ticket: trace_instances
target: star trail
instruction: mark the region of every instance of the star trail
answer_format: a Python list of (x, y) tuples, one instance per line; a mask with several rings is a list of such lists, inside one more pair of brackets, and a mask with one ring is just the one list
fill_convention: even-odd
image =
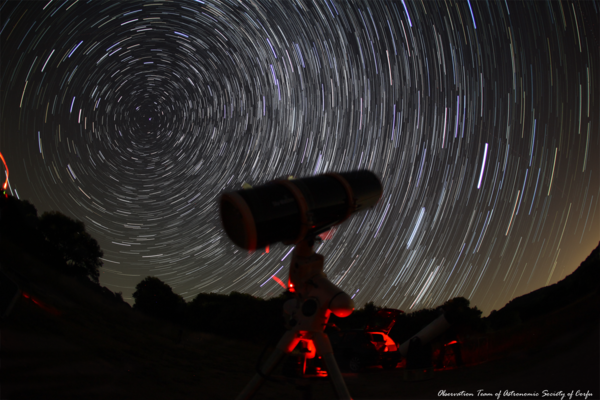
[(515, 297), (560, 280), (572, 272), (600, 241), (600, 193), (599, 4), (592, 1), (368, 1), (122, 1), (51, 0), (38, 2), (4, 2), (1, 6), (1, 120), (0, 149), (10, 170), (9, 193), (32, 202), (40, 211), (58, 210), (83, 222), (105, 251), (99, 282), (130, 300), (136, 284), (147, 276), (157, 276), (189, 301), (200, 292), (228, 293), (235, 290), (266, 298), (280, 294), (279, 280), (286, 281), (291, 247), (278, 244), (252, 254), (235, 247), (226, 236), (219, 221), (217, 199), (224, 190), (240, 190), (245, 182), (255, 186), (279, 177), (304, 177), (331, 171), (373, 170), (385, 189), (379, 205), (344, 222), (316, 250), (326, 257), (325, 273), (361, 306), (369, 301), (407, 311), (436, 306), (451, 298), (463, 295), (487, 314)]

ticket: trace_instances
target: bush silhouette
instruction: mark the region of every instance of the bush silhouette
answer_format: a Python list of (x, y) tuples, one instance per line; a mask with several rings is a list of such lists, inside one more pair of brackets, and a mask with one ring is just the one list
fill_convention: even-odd
[(39, 227), (45, 238), (54, 248), (65, 263), (65, 272), (74, 275), (82, 277), (88, 276), (95, 283), (99, 284), (99, 269), (103, 264), (101, 260), (103, 253), (98, 243), (90, 234), (85, 231), (85, 226), (83, 222), (74, 220), (58, 212), (45, 212), (39, 220)]
[(43, 241), (43, 237), (39, 229), (39, 221), (36, 208), (32, 204), (25, 200), (20, 200), (12, 196), (0, 196), (0, 232), (14, 243), (27, 250), (35, 246), (38, 251), (39, 244)]
[(237, 292), (232, 292), (228, 295), (212, 293), (199, 293), (188, 305), (188, 314), (187, 323), (191, 328), (235, 339), (261, 341), (271, 338), (280, 336), (284, 333), (283, 312), (283, 303), (287, 299), (285, 293), (280, 296), (266, 300)]
[(445, 302), (442, 306), (446, 315), (446, 317), (451, 323), (475, 330), (485, 330), (482, 324), (482, 318), (481, 320), (482, 311), (476, 307), (470, 307), (470, 301), (463, 297), (456, 297)]
[(172, 288), (167, 284), (163, 282), (157, 277), (145, 277), (136, 287), (136, 291), (132, 294), (135, 301), (133, 308), (139, 310), (148, 315), (155, 317), (169, 320), (175, 322), (182, 322), (185, 312), (186, 304), (183, 298), (179, 295), (173, 292)]
[(0, 196), (0, 233), (2, 236), (2, 240), (15, 246), (26, 253), (33, 255), (38, 259), (51, 267), (64, 272), (66, 268), (64, 260), (61, 254), (55, 246), (47, 240), (41, 230), (40, 221), (38, 217), (36, 208), (26, 200), (21, 200), (11, 196)]

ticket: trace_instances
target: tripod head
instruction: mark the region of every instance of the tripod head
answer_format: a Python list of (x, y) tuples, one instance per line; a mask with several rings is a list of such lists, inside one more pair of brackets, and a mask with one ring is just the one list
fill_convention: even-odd
[(338, 317), (344, 317), (349, 315), (353, 311), (354, 303), (350, 297), (339, 288), (329, 281), (326, 274), (323, 272), (324, 258), (322, 255), (313, 252), (314, 239), (307, 239), (299, 242), (293, 252), (289, 273), (288, 286), (291, 292), (296, 293), (298, 297), (305, 301), (312, 297), (317, 299)]
[(314, 239), (300, 241), (294, 250), (289, 271), (288, 288), (296, 296), (284, 304), (284, 310), (290, 317), (289, 325), (292, 329), (300, 331), (323, 331), (332, 312), (339, 317), (346, 317), (354, 311), (354, 303), (350, 296), (331, 282), (323, 271), (324, 256), (314, 253), (313, 249)]

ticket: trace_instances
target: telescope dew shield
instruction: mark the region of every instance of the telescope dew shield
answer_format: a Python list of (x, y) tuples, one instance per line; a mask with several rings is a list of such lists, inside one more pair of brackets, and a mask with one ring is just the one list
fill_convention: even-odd
[(220, 208), (221, 218), (225, 232), (235, 244), (245, 249), (252, 251), (270, 244), (278, 242), (289, 244), (296, 243), (306, 237), (317, 235), (342, 222), (355, 212), (374, 206), (381, 197), (383, 190), (382, 186), (376, 175), (368, 170), (343, 173), (333, 173), (293, 180), (276, 180), (255, 188), (224, 193), (220, 199)]

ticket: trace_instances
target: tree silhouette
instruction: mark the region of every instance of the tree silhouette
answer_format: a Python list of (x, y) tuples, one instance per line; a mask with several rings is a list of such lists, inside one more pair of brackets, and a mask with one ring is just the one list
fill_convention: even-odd
[(38, 229), (39, 223), (36, 208), (26, 200), (21, 200), (11, 196), (0, 196), (0, 232), (14, 243), (27, 247), (37, 245), (42, 239)]
[(186, 304), (183, 298), (179, 295), (173, 292), (172, 288), (167, 284), (163, 282), (157, 277), (146, 277), (136, 286), (136, 290), (133, 295), (135, 302), (133, 308), (155, 317), (176, 321), (180, 321), (185, 311)]
[(57, 251), (60, 254), (66, 265), (67, 272), (73, 275), (83, 277), (88, 276), (94, 283), (99, 283), (99, 269), (103, 264), (100, 258), (103, 256), (103, 252), (95, 239), (90, 236), (85, 230), (85, 226), (83, 222), (72, 219), (58, 212), (46, 212), (40, 218), (40, 229), (46, 239)]
[(364, 329), (368, 324), (373, 322), (372, 319), (382, 307), (375, 305), (373, 301), (369, 301), (362, 308), (354, 310), (349, 316), (342, 318), (338, 317), (333, 314), (330, 315), (330, 325), (334, 325), (342, 330), (349, 329)]
[(473, 329), (483, 329), (481, 317), (482, 311), (476, 307), (470, 307), (470, 301), (463, 297), (456, 297), (445, 302), (442, 307), (444, 310), (448, 319), (453, 323), (462, 325), (464, 327), (469, 327)]
[[(60, 269), (64, 263), (60, 254), (45, 238), (40, 229), (40, 223), (35, 206), (34, 206), (26, 200), (21, 200), (11, 196), (0, 196), (0, 232), (2, 244), (6, 245), (15, 246), (21, 250), (32, 255), (41, 260), (43, 260), (46, 265)], [(0, 254), (1, 258), (5, 254)]]
[(382, 308), (379, 306), (375, 305), (373, 301), (366, 303), (364, 307), (363, 307), (367, 318), (371, 318)]

